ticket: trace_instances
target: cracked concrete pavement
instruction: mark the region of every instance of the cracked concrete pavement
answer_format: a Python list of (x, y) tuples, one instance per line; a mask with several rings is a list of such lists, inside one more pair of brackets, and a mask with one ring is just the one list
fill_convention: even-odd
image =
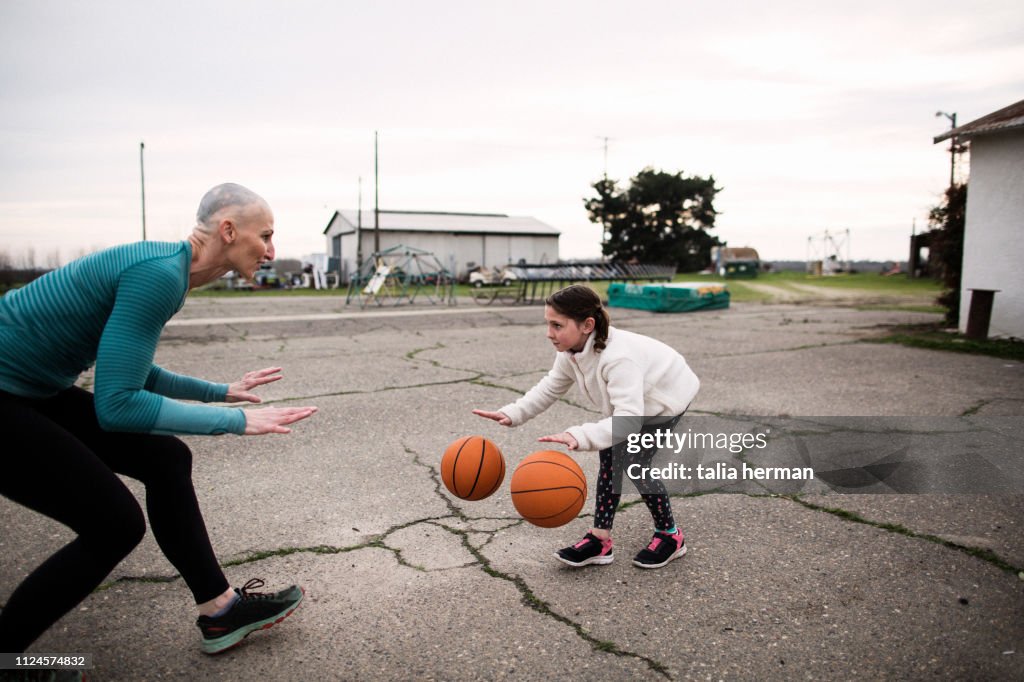
[[(595, 416), (574, 394), (522, 428), (505, 429), (471, 415), (472, 407), (496, 409), (534, 384), (549, 368), (553, 353), (544, 338), (540, 307), (414, 306), (360, 310), (338, 298), (192, 299), (166, 330), (156, 360), (172, 370), (227, 381), (250, 369), (280, 364), (287, 378), (262, 389), (266, 402), (317, 405), (321, 412), (286, 437), (187, 437), (195, 455), (194, 479), (213, 542), (233, 585), (260, 576), (274, 589), (296, 582), (307, 587), (307, 600), (289, 620), (217, 658), (200, 654), (189, 592), (149, 536), (90, 597), (33, 645), (33, 652), (92, 653), (96, 663), (89, 680), (204, 679), (339, 680), (604, 678), (611, 679), (969, 678), (1014, 679), (1024, 675), (1024, 496), (810, 495), (797, 499), (736, 494), (679, 497), (672, 503), (691, 549), (685, 558), (655, 572), (635, 569), (628, 558), (648, 540), (650, 520), (643, 504), (626, 503), (616, 519), (616, 561), (610, 566), (568, 570), (550, 556), (589, 527), (590, 501), (579, 519), (560, 529), (538, 529), (517, 518), (505, 484), (489, 499), (469, 503), (450, 496), (439, 481), (438, 464), (446, 444), (472, 432), (492, 438), (504, 452), (510, 473), (521, 457), (542, 448), (535, 438)], [(935, 319), (931, 314), (821, 306), (734, 304), (730, 310), (679, 315), (612, 309), (614, 324), (659, 338), (682, 351), (703, 382), (692, 414), (891, 416), (1024, 416), (1024, 365), (1006, 360), (864, 343), (891, 324)], [(71, 537), (64, 528), (0, 498), (0, 603), (26, 573)], [(590, 481), (596, 473), (596, 453), (576, 453)], [(145, 490), (127, 480), (141, 500)]]

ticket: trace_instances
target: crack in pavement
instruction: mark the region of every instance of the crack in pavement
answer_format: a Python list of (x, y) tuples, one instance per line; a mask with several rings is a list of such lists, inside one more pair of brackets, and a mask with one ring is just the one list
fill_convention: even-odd
[(992, 550), (964, 545), (927, 533), (919, 533), (898, 524), (875, 521), (865, 518), (856, 513), (839, 508), (820, 506), (802, 499), (800, 495), (767, 495), (761, 497), (778, 497), (782, 499), (787, 499), (809, 509), (833, 515), (848, 522), (863, 524), (882, 530), (912, 538), (928, 541), (949, 549), (959, 551), (986, 562), (1004, 571), (1020, 577), (1024, 572), (1024, 567), (1015, 566), (1005, 560)]
[[(460, 538), (464, 549), (472, 555), (485, 573), (492, 577), (510, 582), (519, 592), (524, 605), (573, 629), (575, 633), (595, 650), (618, 656), (635, 658), (643, 662), (652, 670), (671, 680), (667, 667), (658, 661), (638, 653), (622, 649), (613, 642), (600, 640), (592, 635), (580, 624), (557, 612), (545, 601), (538, 597), (523, 578), (517, 575), (506, 573), (495, 568), (481, 550), (473, 545), (470, 540), (470, 531), (435, 523)], [(474, 518), (468, 516), (446, 495), (442, 492), (442, 483), (438, 471), (432, 466), (421, 461), (417, 452), (404, 445), (406, 452), (413, 455), (414, 463), (427, 469), (435, 485), (435, 492), (446, 504), (452, 513), (450, 517), (470, 524)], [(473, 532), (489, 534), (492, 539), (500, 531), (523, 523), (523, 519), (517, 519), (515, 524), (490, 531), (474, 530)]]
[[(497, 569), (483, 551), (501, 532), (525, 523), (523, 519), (511, 517), (476, 517), (468, 515), (445, 493), (437, 468), (421, 460), (418, 452), (403, 443), (406, 453), (412, 456), (412, 463), (424, 468), (434, 482), (435, 494), (447, 506), (447, 514), (425, 517), (393, 525), (359, 543), (343, 546), (319, 545), (308, 547), (285, 547), (272, 550), (252, 552), (221, 564), (225, 568), (254, 563), (270, 558), (302, 553), (329, 555), (369, 549), (388, 551), (400, 566), (425, 573), (477, 567), (489, 577), (510, 583), (518, 592), (523, 605), (539, 614), (568, 627), (594, 650), (643, 662), (648, 668), (669, 680), (674, 679), (665, 664), (653, 658), (622, 648), (614, 642), (601, 640), (594, 636), (580, 623), (560, 613), (538, 596), (523, 577)], [(439, 528), (459, 538), (462, 547), (474, 560), (459, 565), (430, 569), (411, 562), (401, 548), (388, 544), (391, 535), (422, 524)], [(895, 524), (873, 521), (842, 509), (820, 506), (802, 499), (797, 495), (764, 495), (741, 493), (751, 498), (780, 497), (811, 510), (829, 514), (846, 522), (865, 524), (881, 530), (935, 543), (945, 548), (965, 553), (1015, 575), (1020, 575), (1024, 569), (1013, 565), (991, 550), (967, 546), (933, 535), (916, 532)], [(276, 402), (298, 401), (333, 396), (367, 394), (396, 390), (466, 383), (518, 393), (520, 389), (483, 380), (487, 374), (478, 372), (474, 376), (451, 380), (357, 391), (344, 391), (284, 399)], [(179, 575), (164, 576), (122, 576), (95, 589), (98, 593), (120, 583), (167, 583), (182, 579)], [(411, 350), (403, 356), (408, 361), (428, 363), (435, 367), (470, 373), (477, 371), (445, 366), (436, 360), (418, 357), (421, 353), (446, 348), (442, 342), (431, 346)], [(503, 522), (499, 527), (488, 529), (474, 528), (474, 523), (484, 520)], [(671, 495), (677, 498), (696, 497), (718, 491), (709, 490), (693, 493)], [(618, 509), (624, 512), (643, 500), (624, 502)], [(568, 405), (592, 412), (587, 408), (563, 399)], [(991, 401), (982, 401), (972, 410), (976, 411)], [(853, 341), (828, 345), (847, 345)]]
[[(482, 551), (500, 532), (522, 524), (525, 520), (508, 517), (469, 516), (443, 492), (439, 474), (434, 467), (421, 461), (416, 451), (403, 444), (407, 454), (412, 455), (413, 463), (426, 469), (434, 483), (437, 496), (446, 504), (449, 514), (421, 518), (394, 525), (361, 543), (339, 547), (324, 545), (308, 547), (293, 547), (257, 552), (222, 563), (224, 568), (258, 562), (269, 558), (301, 553), (332, 555), (367, 549), (379, 549), (390, 552), (401, 566), (423, 572), (445, 571), (478, 566), (488, 576), (511, 583), (519, 593), (523, 605), (572, 629), (577, 636), (597, 651), (623, 657), (634, 658), (644, 663), (653, 671), (670, 680), (674, 679), (664, 663), (638, 653), (620, 648), (615, 642), (597, 639), (583, 625), (559, 613), (537, 595), (522, 577), (496, 569)], [(427, 569), (407, 561), (399, 548), (388, 545), (387, 540), (394, 533), (421, 524), (433, 525), (459, 537), (463, 548), (474, 558), (473, 562), (436, 569)], [(811, 510), (830, 514), (846, 522), (864, 524), (884, 531), (931, 542), (946, 548), (965, 553), (1024, 579), (1024, 568), (1012, 565), (990, 550), (966, 546), (929, 534), (914, 532), (900, 525), (869, 520), (849, 511), (813, 504), (795, 495), (758, 494), (740, 493), (752, 499), (785, 499)], [(100, 586), (94, 592), (100, 592), (121, 583), (170, 583), (181, 579), (179, 575), (164, 576), (124, 576)], [(494, 529), (458, 528), (444, 522), (455, 521), (471, 525), (481, 519), (508, 522)], [(670, 495), (675, 498), (698, 497), (715, 491)], [(487, 540), (478, 547), (471, 541), (474, 535), (487, 535)], [(619, 511), (624, 512), (642, 501), (638, 500), (620, 505)]]
[[(442, 492), (443, 484), (437, 469), (421, 460), (418, 452), (403, 444), (406, 453), (412, 455), (413, 463), (426, 469), (435, 487), (435, 493), (445, 504), (449, 513), (445, 515), (420, 518), (391, 526), (381, 533), (372, 536), (365, 542), (339, 547), (324, 545), (308, 547), (288, 547), (256, 552), (221, 563), (224, 568), (250, 564), (270, 558), (302, 553), (326, 555), (338, 554), (367, 549), (380, 549), (391, 552), (400, 566), (423, 572), (433, 571), (405, 560), (401, 549), (388, 545), (387, 539), (396, 532), (422, 524), (428, 524), (442, 529), (460, 538), (463, 548), (473, 557), (474, 562), (432, 570), (438, 572), (477, 566), (488, 576), (511, 583), (517, 590), (524, 605), (542, 615), (571, 628), (577, 636), (597, 651), (617, 656), (637, 659), (668, 680), (673, 679), (664, 663), (638, 653), (621, 648), (613, 642), (598, 639), (589, 633), (583, 625), (557, 612), (534, 592), (522, 577), (496, 569), (482, 551), (498, 533), (524, 523), (524, 519), (508, 517), (475, 517), (467, 514)], [(167, 576), (123, 576), (98, 586), (94, 592), (101, 592), (123, 583), (170, 583), (181, 579), (180, 574)], [(458, 528), (443, 522), (454, 521), (470, 525), (480, 520), (491, 520), (509, 522), (494, 529)], [(488, 539), (478, 547), (472, 541), (472, 535), (485, 535)]]

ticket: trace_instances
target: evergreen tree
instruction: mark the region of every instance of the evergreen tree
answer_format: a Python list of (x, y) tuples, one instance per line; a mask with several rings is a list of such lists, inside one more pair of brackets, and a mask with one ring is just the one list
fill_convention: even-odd
[(584, 200), (591, 221), (602, 226), (605, 234), (603, 254), (614, 260), (659, 264), (673, 264), (681, 271), (696, 271), (705, 268), (710, 261), (710, 249), (722, 243), (707, 231), (713, 229), (717, 213), (713, 207), (714, 196), (722, 189), (715, 187), (714, 177), (685, 176), (680, 172), (674, 174), (645, 168), (632, 179), (628, 187), (620, 190), (616, 182), (606, 178), (591, 185), (598, 195)]
[(944, 283), (945, 289), (936, 301), (946, 308), (946, 323), (952, 327), (958, 324), (959, 316), (967, 188), (967, 184), (954, 184), (947, 189), (942, 203), (932, 208), (929, 213), (929, 223), (933, 235), (930, 248), (935, 252), (934, 262), (938, 263), (938, 272), (933, 274)]

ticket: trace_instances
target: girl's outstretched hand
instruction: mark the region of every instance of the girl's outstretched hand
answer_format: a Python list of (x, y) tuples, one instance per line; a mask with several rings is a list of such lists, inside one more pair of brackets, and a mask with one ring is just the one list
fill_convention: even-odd
[(512, 419), (501, 412), (484, 411), (484, 410), (475, 409), (471, 412), (481, 417), (495, 421), (501, 425), (506, 426), (511, 426)]
[(562, 433), (539, 437), (538, 442), (551, 442), (563, 444), (570, 450), (576, 450), (578, 447), (578, 442), (569, 432), (564, 432)]
[(245, 435), (259, 435), (271, 433), (277, 433), (286, 434), (292, 431), (285, 426), (309, 417), (317, 411), (316, 407), (310, 406), (306, 407), (297, 407), (279, 408), (271, 407), (245, 410), (246, 422)]
[(261, 403), (261, 398), (249, 391), (259, 386), (277, 381), (283, 378), (280, 373), (283, 368), (277, 367), (271, 367), (264, 369), (248, 372), (239, 381), (229, 384), (225, 402), (231, 403), (247, 401), (253, 403)]

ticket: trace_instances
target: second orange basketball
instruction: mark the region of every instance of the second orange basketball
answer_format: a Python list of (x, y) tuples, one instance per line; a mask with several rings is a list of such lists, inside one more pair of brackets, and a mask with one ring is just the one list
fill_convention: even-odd
[(582, 470), (572, 457), (558, 451), (540, 451), (529, 455), (522, 460), (513, 473), (511, 483), (511, 495), (514, 507), (524, 519), (539, 527), (552, 528), (564, 525), (576, 518), (583, 506), (587, 497), (587, 483)]
[(451, 493), (464, 500), (473, 501), (484, 499), (494, 493), (502, 483), (505, 473), (505, 463), (502, 453), (493, 442), (481, 436), (466, 436), (455, 441), (446, 448), (441, 460), (441, 474), (443, 483)]

